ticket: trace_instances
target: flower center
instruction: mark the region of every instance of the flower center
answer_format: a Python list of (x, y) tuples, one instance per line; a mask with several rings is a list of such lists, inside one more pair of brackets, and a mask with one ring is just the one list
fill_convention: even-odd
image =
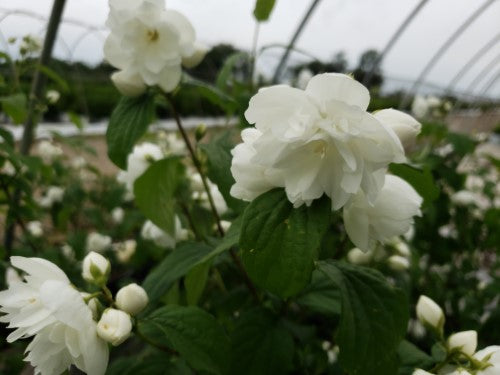
[(147, 37), (149, 41), (150, 42), (154, 42), (159, 39), (159, 34), (157, 30), (155, 29), (151, 30), (148, 30), (147, 33)]
[(326, 142), (321, 140), (321, 141), (316, 142), (316, 143), (313, 148), (313, 152), (320, 155), (321, 158), (325, 158), (324, 157), (326, 153), (326, 149), (327, 145)]

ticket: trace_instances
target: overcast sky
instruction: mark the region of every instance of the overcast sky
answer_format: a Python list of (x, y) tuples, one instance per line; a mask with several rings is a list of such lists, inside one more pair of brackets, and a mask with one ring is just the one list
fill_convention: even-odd
[[(338, 51), (345, 51), (351, 66), (355, 65), (360, 54), (368, 48), (382, 49), (398, 26), (420, 0), (322, 0), (295, 46), (321, 59), (328, 60)], [(483, 4), (486, 0), (429, 0), (412, 24), (406, 31), (386, 58), (382, 66), (384, 73), (390, 77), (415, 79), (434, 53), (468, 16)], [(191, 20), (200, 41), (210, 46), (223, 42), (230, 43), (247, 50), (251, 48), (255, 24), (252, 13), (255, 0), (167, 0), (168, 7), (182, 12)], [(474, 53), (500, 32), (500, 1), (497, 0), (453, 45), (427, 77), (427, 81), (445, 86)], [(66, 22), (61, 27), (55, 53), (59, 57), (96, 63), (102, 60), (102, 45), (106, 34), (105, 30), (90, 34), (81, 39), (88, 29)], [(311, 0), (277, 0), (277, 4), (269, 21), (260, 26), (259, 47), (275, 43), (287, 44)], [(91, 26), (102, 27), (107, 17), (108, 9), (106, 0), (67, 0), (64, 16), (66, 20), (76, 20)], [(0, 22), (0, 29), (5, 37), (20, 36), (30, 33), (43, 36), (43, 22), (28, 16), (15, 14), (7, 17)], [(52, 0), (0, 0), (0, 21), (6, 10), (23, 10), (48, 17)], [(456, 86), (464, 91), (484, 68), (500, 54), (500, 42), (498, 42)], [(259, 69), (265, 71), (272, 71), (282, 50), (274, 49), (265, 53), (260, 60)], [(476, 95), (500, 72), (500, 62), (483, 79), (476, 89)], [(489, 92), (490, 96), (500, 96), (500, 78)], [(293, 59), (300, 59), (300, 55), (294, 55)], [(75, 43), (80, 40), (76, 48)]]

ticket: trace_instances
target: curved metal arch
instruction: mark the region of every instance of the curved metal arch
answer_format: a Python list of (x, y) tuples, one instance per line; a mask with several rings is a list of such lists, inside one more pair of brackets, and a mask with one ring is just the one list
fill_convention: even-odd
[(418, 92), (421, 83), (434, 66), (447, 51), (451, 46), (468, 28), (487, 8), (493, 4), (497, 0), (486, 0), (473, 14), (469, 16), (441, 46), (436, 52), (425, 66), (412, 86), (406, 93), (401, 101), (399, 106), (400, 108), (405, 107), (408, 105), (412, 95)]
[(474, 65), (478, 61), (500, 40), (500, 32), (495, 37), (490, 40), (470, 58), (470, 59), (454, 77), (450, 81), (446, 89), (446, 92), (451, 92), (460, 79), (464, 78), (463, 77)]
[(93, 29), (89, 29), (87, 30), (81, 34), (79, 36), (76, 40), (71, 46), (70, 48), (71, 50), (70, 61), (74, 61), (73, 60), (74, 53), (79, 44), (89, 36), (94, 35), (96, 35), (100, 40), (104, 41), (105, 37), (101, 34), (102, 30)]
[(372, 79), (375, 72), (379, 67), (385, 57), (406, 29), (409, 26), (420, 11), (429, 0), (421, 0), (417, 5), (411, 12), (404, 20), (397, 29), (387, 43), (368, 73), (363, 81), (363, 85), (368, 86)]

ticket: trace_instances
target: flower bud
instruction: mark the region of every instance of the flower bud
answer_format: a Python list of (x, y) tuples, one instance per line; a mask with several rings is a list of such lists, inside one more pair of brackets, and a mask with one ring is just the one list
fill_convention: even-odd
[(28, 232), (29, 232), (32, 236), (37, 238), (42, 236), (43, 235), (43, 231), (42, 224), (38, 221), (30, 221), (32, 222), (28, 222), (26, 227)]
[(119, 207), (117, 207), (112, 210), (111, 214), (113, 222), (117, 224), (120, 224), (123, 220), (125, 212), (124, 212), (123, 208)]
[(144, 289), (137, 284), (133, 283), (126, 286), (120, 289), (116, 295), (116, 304), (118, 308), (132, 315), (136, 315), (143, 310), (146, 306), (148, 302), (148, 298), (147, 294)]
[(113, 245), (113, 248), (116, 254), (117, 259), (121, 263), (128, 263), (135, 252), (136, 251), (137, 243), (134, 239), (130, 239), (123, 242)]
[(390, 268), (395, 271), (403, 271), (408, 269), (410, 265), (408, 259), (402, 256), (398, 255), (393, 255), (389, 257), (387, 261)]
[(95, 252), (91, 252), (83, 259), (83, 266), (82, 275), (84, 279), (92, 283), (99, 285), (105, 285), (111, 268), (109, 260), (99, 254)]
[(204, 58), (208, 50), (206, 47), (201, 44), (197, 43), (194, 44), (194, 49), (193, 53), (189, 56), (185, 57), (182, 58), (182, 65), (186, 68), (192, 68), (198, 65)]
[(421, 130), (421, 124), (413, 117), (403, 112), (392, 109), (386, 109), (375, 112), (374, 115), (378, 120), (389, 127), (395, 132), (401, 143), (406, 150), (414, 144), (417, 136)]
[(111, 76), (111, 79), (120, 93), (126, 96), (133, 97), (138, 96), (145, 92), (146, 86), (138, 74), (131, 74), (124, 70), (113, 73)]
[(132, 329), (132, 323), (129, 314), (120, 310), (108, 308), (103, 313), (97, 325), (97, 333), (99, 337), (115, 346), (119, 345), (129, 337)]
[(205, 124), (201, 124), (195, 128), (195, 136), (197, 142), (201, 141), (206, 134), (207, 132), (207, 128)]
[(447, 343), (449, 351), (458, 350), (463, 353), (467, 355), (471, 356), (475, 353), (477, 346), (477, 332), (473, 330), (464, 331), (452, 334), (448, 339)]
[(415, 369), (413, 373), (411, 374), (414, 375), (435, 375), (433, 374), (421, 369)]
[(370, 251), (365, 252), (357, 248), (353, 248), (348, 252), (347, 257), (348, 261), (353, 264), (360, 265), (368, 264), (371, 260), (374, 252)]
[(425, 295), (421, 295), (417, 303), (416, 310), (417, 318), (425, 325), (431, 326), (439, 331), (442, 331), (445, 319), (443, 311), (434, 301)]

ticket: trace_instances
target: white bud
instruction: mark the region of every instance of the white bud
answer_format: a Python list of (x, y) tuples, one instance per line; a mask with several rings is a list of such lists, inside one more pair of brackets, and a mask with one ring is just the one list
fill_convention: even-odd
[(138, 74), (131, 74), (124, 70), (113, 73), (111, 76), (111, 79), (120, 93), (126, 96), (133, 97), (138, 96), (145, 92), (146, 86), (141, 78)]
[(439, 305), (431, 299), (425, 295), (421, 295), (417, 303), (416, 310), (417, 317), (424, 325), (428, 325), (442, 331), (445, 319), (443, 311)]
[(91, 311), (94, 319), (97, 319), (99, 314), (99, 303), (96, 297), (90, 298), (92, 294), (85, 292), (80, 292), (81, 295), (84, 300)]
[(403, 112), (392, 109), (384, 109), (374, 113), (374, 115), (378, 120), (392, 129), (400, 140), (405, 150), (412, 146), (415, 142), (417, 136), (421, 130), (421, 124), (413, 117)]
[(421, 369), (415, 369), (413, 373), (411, 374), (414, 375), (435, 375), (433, 374)]
[(86, 242), (86, 248), (88, 252), (102, 252), (106, 250), (111, 244), (112, 240), (111, 241), (111, 237), (95, 232), (92, 232), (88, 234)]
[(114, 223), (119, 224), (123, 221), (124, 215), (124, 211), (121, 207), (117, 207), (113, 209), (111, 213), (112, 219)]
[(108, 308), (103, 313), (97, 325), (97, 333), (99, 337), (115, 346), (119, 345), (129, 337), (132, 329), (132, 323), (129, 314), (120, 310)]
[(455, 333), (450, 335), (447, 342), (449, 351), (451, 351), (455, 349), (467, 355), (471, 356), (475, 353), (477, 346), (477, 332), (473, 330), (465, 331)]
[(194, 50), (192, 54), (186, 57), (182, 58), (182, 65), (186, 68), (192, 68), (198, 65), (203, 59), (208, 51), (208, 48), (201, 44), (195, 42), (194, 46)]
[(398, 242), (394, 244), (394, 246), (399, 254), (405, 257), (410, 257), (411, 253), (410, 249), (406, 243), (402, 241), (398, 241)]
[(393, 255), (389, 257), (387, 261), (390, 268), (395, 271), (402, 271), (407, 270), (410, 266), (408, 259), (402, 256), (398, 255)]
[(49, 103), (51, 104), (55, 104), (60, 98), (60, 94), (58, 91), (54, 90), (48, 90), (46, 94), (46, 98)]
[(144, 309), (148, 303), (148, 297), (146, 291), (141, 287), (134, 283), (126, 286), (120, 289), (116, 295), (116, 303), (117, 307), (131, 315), (136, 315)]
[(42, 224), (38, 221), (32, 221), (27, 223), (27, 231), (34, 237), (40, 237), (43, 235), (43, 231)]
[(84, 258), (83, 262), (82, 277), (86, 280), (90, 282), (94, 283), (98, 285), (104, 285), (106, 282), (111, 268), (109, 260), (99, 254), (95, 252), (91, 252)]
[(373, 255), (373, 252), (369, 251), (365, 252), (363, 251), (358, 248), (353, 248), (348, 252), (347, 257), (348, 261), (353, 264), (360, 265), (368, 264), (371, 260)]
[(113, 248), (116, 254), (116, 256), (120, 263), (127, 263), (136, 251), (137, 242), (132, 239), (130, 239), (123, 242), (113, 245)]

